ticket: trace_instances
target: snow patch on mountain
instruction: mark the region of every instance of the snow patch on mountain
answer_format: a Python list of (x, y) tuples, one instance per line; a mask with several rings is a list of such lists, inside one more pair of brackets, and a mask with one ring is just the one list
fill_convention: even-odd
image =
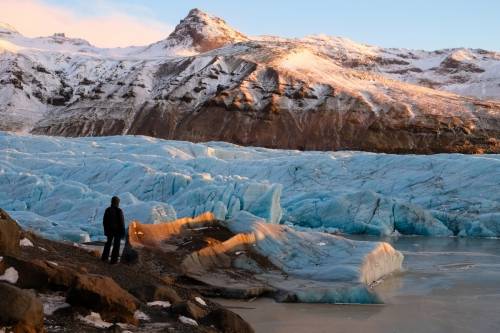
[[(318, 110), (331, 110), (351, 117), (353, 110), (364, 110), (380, 118), (390, 118), (387, 122), (411, 115), (407, 122), (427, 117), (459, 117), (460, 131), (468, 132), (480, 127), (487, 133), (492, 126), (489, 118), (480, 114), (482, 106), (467, 98), (460, 98), (445, 91), (487, 99), (500, 99), (500, 54), (483, 50), (453, 49), (430, 52), (401, 49), (387, 49), (358, 43), (342, 37), (310, 36), (300, 39), (290, 39), (268, 36), (248, 37), (232, 28), (223, 20), (194, 8), (167, 38), (149, 46), (106, 49), (96, 47), (82, 39), (66, 37), (62, 32), (47, 37), (27, 38), (5, 24), (0, 30), (0, 130), (6, 130), (63, 135), (145, 134), (171, 138), (179, 120), (190, 114), (196, 119), (196, 112), (215, 106), (230, 110), (283, 113), (302, 131), (305, 119)], [(206, 139), (206, 133), (196, 125), (178, 131), (184, 133), (200, 131), (200, 139)], [(152, 125), (166, 119), (174, 122), (151, 129)], [(402, 110), (403, 115), (387, 115), (392, 109)], [(247, 136), (233, 140), (247, 143)], [(374, 119), (363, 115), (358, 122)], [(197, 140), (197, 134), (193, 135), (182, 139)], [(158, 121), (147, 122), (154, 115), (159, 117)], [(317, 143), (312, 148), (319, 149), (325, 145)], [(329, 148), (344, 144), (331, 142)], [(305, 146), (302, 142), (291, 147)], [(218, 139), (228, 140), (222, 134)], [(419, 128), (429, 126), (417, 124)]]
[(2, 22), (0, 22), (0, 34), (6, 34), (10, 35), (11, 34), (19, 34), (17, 30), (12, 26), (6, 23)]

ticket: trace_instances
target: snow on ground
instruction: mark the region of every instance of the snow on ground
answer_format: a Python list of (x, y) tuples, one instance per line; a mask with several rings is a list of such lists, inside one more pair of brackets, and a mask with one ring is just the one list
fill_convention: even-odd
[(112, 326), (113, 326), (113, 324), (105, 321), (101, 318), (100, 314), (95, 312), (91, 312), (90, 314), (84, 317), (82, 316), (77, 317), (83, 322), (91, 326), (98, 328), (108, 328)]
[(24, 238), (20, 240), (19, 245), (23, 247), (32, 247), (34, 246), (32, 242), (27, 238)]
[(16, 269), (12, 267), (8, 267), (2, 275), (0, 275), (0, 281), (5, 281), (13, 284), (17, 283), (18, 279), (19, 279), (19, 275)]
[(207, 306), (206, 302), (201, 298), (199, 297), (195, 297), (196, 302), (197, 302), (202, 305), (205, 306)]
[(492, 237), (500, 234), (500, 155), (473, 155), (443, 154), (428, 156), (379, 154), (359, 152), (306, 152), (246, 147), (214, 142), (203, 144), (131, 136), (71, 139), (7, 133), (0, 132), (0, 207), (5, 209), (25, 227), (54, 238), (78, 241), (87, 232), (94, 240), (102, 237), (102, 215), (113, 195), (120, 196), (127, 222), (134, 219), (147, 223), (155, 223), (211, 211), (221, 220), (231, 220), (240, 211), (248, 212), (270, 223), (279, 223), (334, 232), (381, 235), (399, 234), (481, 236)]
[(158, 307), (167, 308), (171, 307), (171, 303), (167, 301), (154, 301), (152, 302), (148, 302), (147, 305), (151, 307)]
[(183, 316), (179, 316), (179, 321), (180, 321), (185, 324), (194, 326), (198, 326), (198, 323), (193, 319)]
[(66, 303), (66, 299), (65, 296), (60, 295), (56, 294), (40, 294), (39, 296), (43, 304), (43, 309), (44, 315), (49, 316), (53, 315), (54, 313), (55, 312), (61, 309), (65, 308), (70, 307), (70, 304)]

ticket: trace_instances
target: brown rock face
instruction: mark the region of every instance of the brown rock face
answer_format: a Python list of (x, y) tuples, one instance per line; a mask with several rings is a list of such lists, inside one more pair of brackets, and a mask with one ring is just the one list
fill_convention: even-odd
[[(473, 153), (500, 153), (500, 101), (482, 101), (390, 80), (371, 74), (349, 69), (340, 69), (323, 57), (301, 49), (280, 51), (279, 45), (274, 49), (267, 45), (252, 51), (256, 53), (250, 57), (247, 51), (231, 56), (208, 56), (202, 60), (205, 67), (192, 73), (201, 60), (195, 57), (173, 64), (161, 66), (156, 73), (157, 94), (140, 105), (94, 101), (91, 107), (78, 103), (65, 110), (55, 112), (38, 124), (32, 133), (65, 136), (90, 136), (130, 134), (196, 142), (211, 141), (225, 141), (238, 144), (274, 148), (308, 150), (357, 150), (392, 153), (418, 153), (422, 154), (446, 152)], [(321, 64), (321, 74), (309, 68), (309, 61)], [(166, 77), (177, 79), (163, 86)], [(302, 58), (308, 61), (305, 65)]]
[(220, 308), (210, 312), (206, 317), (202, 319), (201, 323), (207, 326), (211, 326), (212, 325), (223, 332), (228, 333), (253, 333), (254, 331), (248, 323), (243, 320), (240, 316), (232, 312), (222, 308)]
[(208, 309), (204, 309), (201, 305), (198, 305), (191, 301), (185, 301), (174, 305), (171, 309), (173, 313), (197, 320), (199, 320), (205, 317), (208, 313)]
[(0, 254), (6, 255), (11, 254), (16, 254), (19, 250), (19, 243), (21, 236), (21, 229), (17, 223), (2, 209), (0, 207)]
[(500, 153), (500, 141), (495, 127), (500, 128), (500, 121), (493, 119), (486, 120), (485, 128), (480, 128), (476, 122), (458, 117), (434, 116), (408, 117), (404, 110), (392, 109), (392, 119), (376, 115), (360, 106), (358, 109), (346, 112), (323, 109), (297, 116), (293, 111), (282, 109), (275, 113), (250, 110), (246, 111), (232, 110), (219, 106), (210, 106), (183, 118), (175, 128), (168, 132), (168, 126), (162, 131), (156, 131), (150, 127), (139, 126), (129, 134), (151, 135), (158, 137), (198, 142), (209, 141), (225, 141), (247, 146), (259, 146), (271, 148), (310, 150), (358, 150), (393, 153), (424, 153), (449, 152), (472, 153)]
[(189, 13), (187, 17), (182, 20), (176, 27), (174, 31), (170, 34), (166, 42), (175, 44), (179, 43), (188, 42), (199, 52), (204, 52), (215, 49), (228, 44), (249, 40), (246, 36), (228, 26), (225, 21), (217, 17), (212, 16), (197, 9), (192, 9)]
[(162, 301), (167, 301), (173, 304), (180, 303), (182, 299), (174, 289), (168, 286), (164, 285), (148, 285), (146, 286), (142, 286), (131, 291), (135, 296), (143, 302)]
[(4, 283), (0, 283), (0, 326), (5, 326), (12, 327), (12, 331), (18, 333), (32, 333), (45, 332), (43, 321), (43, 306), (41, 301), (37, 298), (33, 292), (20, 289), (14, 286)]
[(74, 306), (80, 306), (100, 313), (103, 319), (110, 322), (121, 322), (137, 324), (137, 319), (134, 318), (134, 313), (137, 308), (138, 302), (135, 298), (122, 288), (112, 279), (108, 277), (96, 275), (79, 275), (71, 288), (68, 292), (67, 298), (67, 302)]
[(45, 290), (66, 290), (72, 285), (79, 274), (73, 269), (61, 266), (57, 266), (51, 263), (37, 259), (31, 260), (25, 260), (13, 257), (4, 257), (5, 264), (10, 267), (14, 267), (19, 274), (19, 278), (16, 285), (22, 288), (28, 289)]

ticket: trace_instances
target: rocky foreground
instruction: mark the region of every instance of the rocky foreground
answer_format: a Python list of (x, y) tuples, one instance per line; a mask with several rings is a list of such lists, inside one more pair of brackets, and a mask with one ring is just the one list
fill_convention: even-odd
[(229, 222), (219, 221), (209, 212), (194, 218), (184, 218), (165, 223), (145, 224), (135, 221), (130, 222), (120, 265), (110, 265), (100, 261), (99, 253), (87, 244), (64, 243), (47, 240), (29, 232), (24, 232), (4, 211), (0, 209), (0, 294), (0, 303), (0, 325), (22, 332), (43, 332), (44, 328), (51, 332), (96, 331), (113, 327), (114, 331), (153, 332), (159, 331), (190, 332), (254, 332), (241, 317), (204, 297), (217, 297), (247, 299), (259, 297), (271, 297), (280, 302), (339, 303), (378, 304), (382, 302), (371, 286), (388, 275), (399, 272), (402, 266), (403, 255), (386, 242), (352, 241), (339, 236), (314, 232), (300, 232), (286, 226), (267, 223), (244, 211), (236, 220)]
[(96, 252), (80, 245), (51, 241), (22, 230), (4, 211), (0, 210), (0, 331), (21, 333), (22, 332), (146, 332), (253, 332), (252, 328), (239, 316), (204, 297), (175, 273), (177, 268), (166, 263), (139, 261), (132, 265), (123, 264), (111, 265), (101, 262)]
[(299, 39), (288, 39), (268, 36), (250, 37), (238, 32), (221, 19), (194, 8), (166, 39), (148, 46), (117, 49), (100, 49), (81, 39), (67, 38), (62, 33), (50, 37), (26, 38), (7, 25), (0, 25), (0, 130), (19, 131), (62, 136), (92, 136), (138, 134), (168, 139), (187, 140), (195, 142), (215, 140), (245, 145), (306, 150), (359, 150), (380, 152), (411, 153), (459, 152), (464, 153), (500, 153), (500, 54), (484, 50), (451, 49), (432, 52), (398, 49), (387, 49), (356, 43), (344, 38), (315, 36)]

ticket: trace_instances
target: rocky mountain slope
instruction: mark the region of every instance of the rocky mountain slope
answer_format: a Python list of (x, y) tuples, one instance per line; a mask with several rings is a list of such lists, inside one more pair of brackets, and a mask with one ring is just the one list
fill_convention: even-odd
[(353, 149), (373, 151), (426, 153), (435, 152), (500, 152), (500, 53), (469, 49), (451, 49), (432, 52), (382, 48), (360, 44), (338, 37), (314, 36), (301, 39), (287, 39), (275, 37), (248, 37), (233, 29), (220, 19), (194, 8), (167, 38), (149, 46), (114, 49), (99, 49), (83, 40), (68, 38), (61, 34), (48, 37), (26, 38), (7, 25), (0, 25), (0, 130), (28, 131), (41, 134), (72, 136), (127, 134), (143, 134), (163, 138), (196, 141), (221, 140), (240, 144), (280, 148), (332, 150)]

